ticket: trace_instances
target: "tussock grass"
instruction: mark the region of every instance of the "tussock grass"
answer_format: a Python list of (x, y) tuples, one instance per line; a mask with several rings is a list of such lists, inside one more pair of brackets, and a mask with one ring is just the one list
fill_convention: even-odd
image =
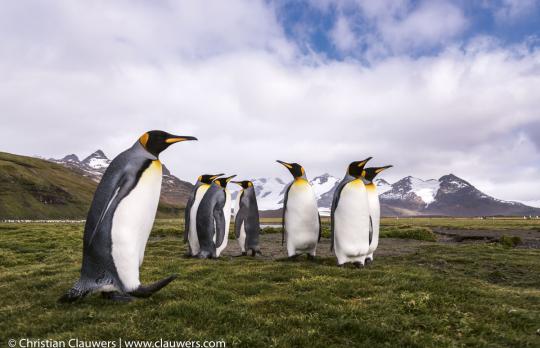
[(436, 235), (429, 228), (423, 227), (397, 226), (399, 227), (385, 227), (381, 228), (380, 233), (380, 238), (392, 238), (409, 239), (429, 241), (433, 241), (433, 242), (437, 240)]

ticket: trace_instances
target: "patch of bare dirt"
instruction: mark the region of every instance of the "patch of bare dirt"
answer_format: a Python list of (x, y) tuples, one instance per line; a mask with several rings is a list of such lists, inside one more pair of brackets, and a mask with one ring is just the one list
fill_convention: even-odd
[[(431, 244), (435, 242), (430, 242), (406, 239), (384, 238), (379, 240), (379, 245), (375, 253), (375, 258), (379, 257), (400, 255), (414, 253), (420, 246)], [(262, 256), (256, 256), (262, 259), (274, 260), (277, 259), (287, 258), (286, 246), (281, 244), (281, 234), (264, 234), (260, 236), (260, 244)], [(324, 257), (332, 257), (335, 255), (330, 250), (330, 239), (326, 238), (322, 238), (317, 247), (317, 256)], [(229, 240), (227, 247), (223, 252), (221, 256), (229, 257), (238, 256), (241, 252), (237, 240)]]

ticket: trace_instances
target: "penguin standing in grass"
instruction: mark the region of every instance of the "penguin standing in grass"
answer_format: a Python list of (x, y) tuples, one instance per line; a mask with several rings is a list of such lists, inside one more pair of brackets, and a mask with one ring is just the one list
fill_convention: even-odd
[(62, 302), (72, 302), (94, 292), (102, 292), (104, 297), (117, 301), (129, 301), (136, 297), (148, 297), (168, 284), (174, 279), (174, 275), (167, 277), (148, 286), (141, 285), (139, 278), (139, 268), (142, 264), (146, 245), (155, 217), (160, 196), (162, 177), (162, 165), (158, 158), (159, 154), (173, 143), (189, 140), (198, 140), (194, 137), (173, 135), (162, 131), (149, 131), (141, 136), (132, 147), (118, 155), (109, 165), (96, 190), (86, 221), (83, 240), (83, 258), (80, 278), (70, 290), (58, 300)]
[(321, 226), (316, 197), (312, 187), (308, 181), (303, 167), (296, 163), (289, 163), (277, 160), (281, 164), (287, 168), (293, 176), (294, 180), (287, 187), (284, 195), (282, 244), (286, 238), (288, 257), (294, 258), (301, 254), (306, 253), (309, 259), (313, 259), (316, 254), (316, 248), (321, 235)]
[(241, 186), (242, 190), (240, 191), (236, 200), (237, 204), (237, 208), (235, 210), (235, 235), (241, 249), (242, 255), (247, 255), (247, 251), (251, 250), (252, 256), (256, 256), (256, 254), (261, 254), (259, 244), (260, 225), (258, 207), (253, 182), (245, 180), (246, 181), (232, 181)]
[(346, 175), (335, 190), (331, 210), (331, 250), (334, 251), (338, 261), (338, 265), (351, 262), (358, 267), (362, 267), (369, 251), (370, 239), (370, 217), (368, 197), (366, 187), (362, 174), (365, 164), (372, 158), (370, 157), (362, 161), (352, 162), (349, 166)]
[(221, 253), (227, 244), (231, 213), (231, 197), (230, 193), (226, 188), (227, 184), (235, 175), (228, 177), (215, 179), (204, 195), (198, 207), (196, 219), (196, 226), (200, 249), (196, 256), (199, 258), (217, 258)]
[(199, 176), (186, 205), (185, 211), (184, 228), (184, 242), (188, 242), (188, 251), (186, 256), (194, 256), (198, 254), (199, 250), (199, 244), (196, 226), (196, 216), (199, 205), (204, 195), (214, 180), (225, 174), (212, 175), (208, 174)]
[(371, 228), (371, 232), (369, 248), (365, 261), (366, 265), (373, 261), (373, 253), (377, 248), (379, 239), (380, 217), (380, 203), (376, 185), (373, 181), (376, 176), (381, 172), (393, 166), (391, 165), (381, 167), (375, 167), (365, 168), (362, 173), (362, 175), (365, 180), (368, 199)]

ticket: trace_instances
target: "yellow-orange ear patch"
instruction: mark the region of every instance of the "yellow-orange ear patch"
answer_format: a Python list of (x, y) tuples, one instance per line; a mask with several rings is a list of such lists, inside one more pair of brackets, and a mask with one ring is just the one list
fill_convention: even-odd
[(140, 138), (139, 140), (142, 145), (146, 148), (147, 143), (149, 139), (149, 135), (148, 133), (144, 133)]

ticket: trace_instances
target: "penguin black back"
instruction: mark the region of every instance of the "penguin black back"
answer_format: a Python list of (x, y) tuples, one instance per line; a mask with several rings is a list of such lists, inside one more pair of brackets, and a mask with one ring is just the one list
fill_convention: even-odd
[[(235, 218), (235, 235), (238, 240), (244, 242), (241, 246), (243, 252), (251, 251), (254, 257), (256, 253), (260, 253), (259, 240), (260, 228), (260, 224), (257, 201), (254, 187), (252, 182), (245, 180), (246, 181), (234, 182), (242, 187), (242, 190), (239, 194), (238, 198), (239, 202), (238, 206), (239, 208)], [(243, 232), (246, 236), (241, 236)]]

